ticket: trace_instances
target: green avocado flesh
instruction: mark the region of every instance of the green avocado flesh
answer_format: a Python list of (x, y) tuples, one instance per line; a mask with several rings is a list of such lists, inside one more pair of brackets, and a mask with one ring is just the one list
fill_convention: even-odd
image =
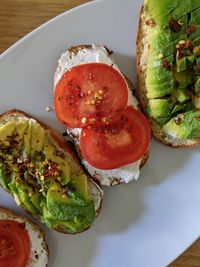
[(37, 217), (50, 228), (57, 228), (65, 232), (72, 233), (77, 233), (86, 230), (92, 223), (96, 217), (95, 210), (95, 205), (89, 193), (89, 187), (87, 177), (70, 155), (66, 156), (62, 151), (57, 148), (51, 138), (40, 124), (34, 120), (21, 117), (13, 117), (7, 121), (0, 122), (0, 184), (6, 191), (12, 194), (17, 204), (23, 206), (32, 214)]
[(156, 121), (164, 132), (169, 135), (182, 140), (193, 138), (200, 135), (200, 42), (200, 0), (165, 0), (161, 1), (155, 0), (144, 0), (144, 10), (148, 17), (144, 17), (146, 21), (145, 26), (149, 34), (149, 57), (145, 79), (146, 87), (147, 105), (145, 110), (148, 117)]

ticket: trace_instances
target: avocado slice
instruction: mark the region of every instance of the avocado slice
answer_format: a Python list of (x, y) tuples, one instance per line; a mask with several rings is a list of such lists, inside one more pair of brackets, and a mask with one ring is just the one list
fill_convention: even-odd
[(40, 209), (40, 196), (39, 192), (35, 189), (33, 191), (32, 187), (21, 181), (20, 182), (15, 184), (15, 185), (17, 192), (18, 195), (20, 199), (22, 204), (32, 213), (34, 214), (39, 213)]
[(28, 120), (28, 126), (24, 134), (23, 139), (23, 147), (24, 153), (28, 156), (30, 155), (31, 149), (31, 144), (32, 128), (32, 121)]
[(30, 121), (31, 126), (32, 130), (31, 132), (30, 147), (31, 155), (34, 155), (35, 152), (39, 152), (43, 150), (45, 137), (46, 137), (45, 129), (40, 126), (40, 124), (35, 121), (31, 120)]
[(168, 100), (164, 99), (150, 99), (148, 103), (147, 110), (147, 114), (148, 112), (149, 117), (155, 118), (159, 118), (166, 117), (170, 116), (170, 113), (171, 105)]
[(179, 103), (183, 104), (191, 99), (190, 95), (188, 90), (184, 89), (186, 90), (182, 90), (178, 89), (180, 90), (174, 90), (173, 95), (174, 98), (178, 100)]
[(89, 195), (88, 188), (88, 184), (87, 179), (88, 179), (86, 175), (82, 173), (83, 174), (81, 174), (77, 176), (72, 178), (71, 184), (75, 189), (75, 191), (78, 197), (79, 197), (85, 201), (87, 202), (91, 200), (90, 196)]
[(166, 124), (163, 127), (164, 132), (169, 135), (180, 140), (184, 140), (189, 138), (193, 138), (194, 136), (200, 132), (200, 111), (196, 111), (196, 112), (192, 110), (193, 111), (189, 111), (180, 115), (175, 118), (173, 118)]
[(196, 96), (194, 98), (194, 105), (196, 109), (200, 109), (200, 97)]
[(183, 71), (187, 70), (187, 59), (188, 58), (184, 57), (179, 60), (177, 60), (176, 65), (176, 69), (178, 73)]
[(82, 201), (78, 204), (71, 198), (66, 194), (62, 194), (61, 195), (59, 191), (51, 190), (50, 188), (47, 194), (47, 209), (51, 216), (51, 218), (61, 221), (71, 221), (77, 224), (78, 229), (81, 223), (81, 228), (85, 228), (86, 229), (94, 219), (95, 217), (95, 212), (94, 205), (93, 201), (88, 202)]
[(5, 171), (6, 167), (5, 169), (5, 164), (1, 162), (0, 163), (0, 183), (4, 190), (8, 191), (9, 189), (6, 177)]

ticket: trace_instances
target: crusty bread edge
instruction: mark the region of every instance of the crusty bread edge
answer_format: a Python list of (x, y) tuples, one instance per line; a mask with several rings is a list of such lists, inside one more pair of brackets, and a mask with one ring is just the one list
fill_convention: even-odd
[[(143, 110), (144, 110), (146, 105), (147, 101), (145, 94), (146, 90), (142, 85), (145, 78), (145, 74), (142, 68), (141, 63), (141, 57), (143, 52), (141, 45), (141, 41), (144, 36), (143, 21), (144, 10), (144, 6), (143, 5), (140, 11), (138, 27), (136, 41), (136, 61), (137, 79), (138, 83), (137, 86), (137, 90), (136, 94)], [(175, 148), (180, 147), (192, 147), (198, 144), (200, 144), (200, 136), (191, 139), (181, 140), (174, 139), (171, 137), (165, 134), (165, 133), (153, 118), (148, 118), (151, 126), (152, 131), (155, 137), (161, 142), (166, 145), (168, 145)], [(145, 49), (148, 49), (148, 45), (147, 43)]]
[[(35, 120), (47, 131), (49, 135), (53, 140), (59, 149), (61, 149), (65, 153), (65, 149), (71, 155), (73, 159), (77, 164), (84, 172), (86, 174), (89, 181), (91, 183), (96, 187), (99, 192), (100, 198), (101, 198), (99, 204), (98, 208), (95, 210), (96, 216), (97, 217), (101, 209), (103, 200), (103, 191), (101, 187), (97, 181), (96, 181), (90, 176), (88, 174), (84, 169), (72, 148), (71, 147), (65, 139), (55, 130), (49, 127), (48, 125), (33, 117), (27, 113), (23, 111), (17, 109), (13, 109), (0, 114), (0, 121), (5, 120), (10, 116), (14, 115), (16, 116), (25, 117), (31, 119), (31, 118)], [(58, 226), (57, 226), (52, 229), (53, 230), (66, 234), (72, 234), (67, 232), (63, 230), (64, 229)], [(36, 216), (28, 211), (24, 205), (20, 205), (24, 210), (36, 219), (37, 219), (41, 221), (39, 216)], [(90, 228), (92, 224), (87, 228), (82, 231), (83, 232)], [(12, 197), (12, 193), (7, 191), (7, 193), (9, 193)], [(82, 232), (78, 232), (77, 233), (73, 233), (73, 234), (77, 234)]]
[[(32, 229), (36, 232), (38, 236), (42, 237), (42, 243), (41, 243), (43, 248), (46, 253), (47, 259), (49, 255), (49, 251), (48, 246), (45, 239), (45, 233), (41, 227), (40, 227), (35, 223), (34, 223), (27, 218), (27, 217), (19, 215), (19, 214), (13, 211), (8, 208), (1, 206), (0, 207), (0, 212), (5, 214), (7, 216), (14, 219), (17, 218), (18, 218), (24, 222), (30, 225)], [(49, 265), (47, 264), (46, 264), (46, 267)]]

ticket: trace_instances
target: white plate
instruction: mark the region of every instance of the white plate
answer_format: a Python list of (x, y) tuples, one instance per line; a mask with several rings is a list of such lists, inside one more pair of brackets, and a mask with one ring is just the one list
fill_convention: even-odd
[[(147, 165), (143, 168), (139, 181), (127, 185), (106, 189), (103, 210), (91, 229), (84, 233), (74, 236), (63, 235), (52, 231), (47, 231), (47, 238), (50, 250), (50, 262), (49, 267), (122, 267), (159, 267), (166, 266), (182, 252), (199, 236), (200, 230), (200, 153), (199, 148), (191, 149), (172, 149), (153, 141), (151, 148), (150, 158)], [(102, 0), (90, 3), (74, 9), (57, 17), (33, 32), (13, 46), (0, 56), (0, 112), (13, 108), (21, 109), (57, 128), (62, 132), (63, 129), (56, 120), (54, 115), (45, 111), (45, 106), (52, 106), (53, 73), (60, 55), (67, 47), (78, 44), (91, 43), (105, 44), (114, 51), (116, 60), (123, 72), (135, 81), (135, 39), (138, 13), (142, 4), (141, 0)], [(14, 209), (22, 213), (21, 209), (17, 208), (10, 196), (0, 190), (0, 204)]]

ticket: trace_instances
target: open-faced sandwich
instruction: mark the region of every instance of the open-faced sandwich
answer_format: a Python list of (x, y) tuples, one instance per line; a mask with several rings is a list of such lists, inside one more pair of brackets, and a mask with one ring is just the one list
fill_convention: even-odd
[(0, 266), (3, 267), (47, 267), (48, 261), (48, 248), (44, 236), (44, 232), (40, 227), (33, 223), (28, 219), (19, 215), (11, 210), (0, 206)]
[(115, 63), (110, 52), (105, 46), (95, 45), (81, 45), (72, 47), (62, 54), (55, 72), (54, 81), (54, 102), (55, 112), (59, 121), (67, 127), (67, 133), (71, 136), (84, 166), (91, 175), (103, 185), (111, 186), (121, 183), (127, 183), (134, 179), (138, 178), (141, 167), (147, 160), (150, 141), (150, 128), (147, 120), (143, 114), (138, 110), (138, 103), (133, 94), (133, 87), (130, 81), (124, 77)]
[(138, 31), (137, 44), (137, 54), (138, 88), (138, 94), (141, 105), (149, 119), (153, 133), (158, 139), (164, 143), (175, 147), (182, 146), (191, 146), (200, 143), (200, 0), (165, 0), (161, 1), (155, 0), (145, 0), (141, 11)]
[(12, 110), (0, 115), (0, 185), (15, 198), (16, 203), (41, 221), (49, 228), (65, 233), (78, 233), (84, 231), (90, 227), (100, 210), (103, 194), (101, 189), (98, 184), (85, 174), (77, 158), (74, 154), (69, 145), (57, 132), (23, 112), (16, 110)]

